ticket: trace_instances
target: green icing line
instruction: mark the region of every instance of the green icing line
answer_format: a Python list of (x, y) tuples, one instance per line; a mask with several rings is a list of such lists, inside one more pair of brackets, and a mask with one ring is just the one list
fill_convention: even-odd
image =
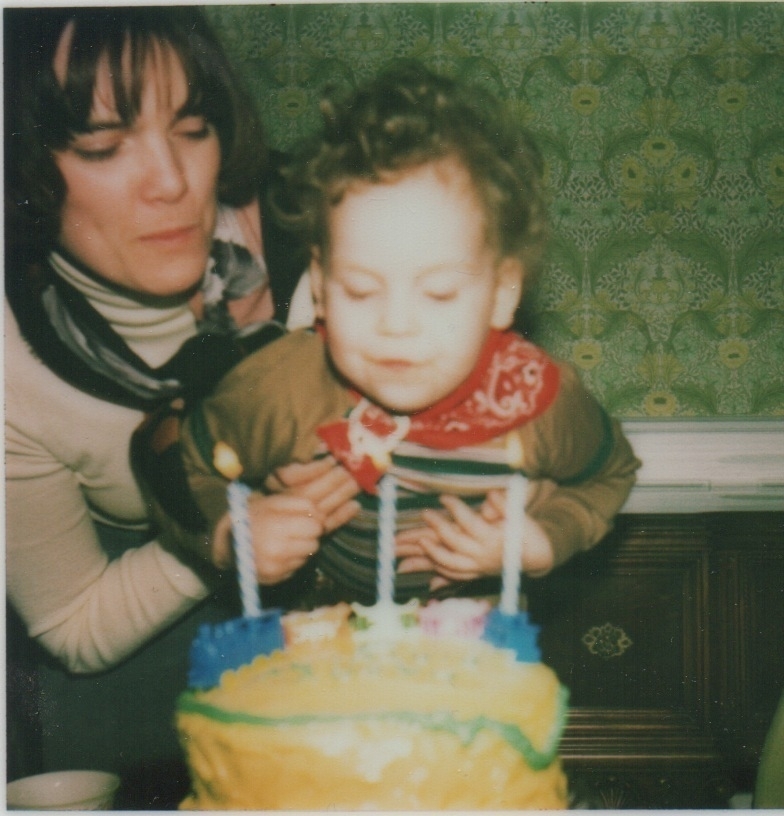
[(428, 730), (452, 732), (464, 744), (471, 743), (482, 730), (490, 730), (499, 736), (524, 758), (529, 767), (536, 771), (543, 770), (551, 764), (556, 757), (561, 734), (565, 725), (568, 708), (568, 689), (560, 686), (553, 730), (542, 751), (537, 750), (517, 726), (497, 721), (483, 716), (464, 721), (458, 720), (447, 712), (420, 713), (404, 711), (346, 715), (293, 715), (285, 717), (271, 717), (238, 712), (231, 712), (217, 706), (199, 701), (192, 692), (186, 692), (179, 697), (178, 706), (179, 712), (199, 715), (227, 724), (239, 724), (272, 727), (281, 725), (302, 726), (314, 723), (326, 723), (352, 721), (391, 720), (419, 726)]

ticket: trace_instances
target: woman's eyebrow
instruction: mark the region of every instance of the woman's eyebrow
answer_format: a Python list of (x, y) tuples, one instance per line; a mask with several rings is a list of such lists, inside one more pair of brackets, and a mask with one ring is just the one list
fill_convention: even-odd
[(119, 119), (114, 120), (88, 120), (83, 127), (76, 128), (72, 131), (74, 139), (80, 136), (87, 136), (100, 133), (113, 132), (119, 132), (127, 129), (128, 125)]
[[(86, 123), (86, 132), (121, 130), (128, 128), (129, 124), (123, 120), (118, 116), (117, 118), (89, 119)], [(198, 111), (193, 103), (186, 101), (180, 108), (173, 113), (171, 122), (175, 123), (191, 116), (202, 116), (202, 113)]]
[(111, 120), (88, 120), (86, 124), (88, 132), (108, 130), (118, 130), (126, 127), (125, 123), (118, 119), (113, 119)]
[(196, 100), (188, 97), (178, 109), (174, 111), (173, 117), (173, 121), (177, 121), (192, 116), (204, 116), (203, 111)]

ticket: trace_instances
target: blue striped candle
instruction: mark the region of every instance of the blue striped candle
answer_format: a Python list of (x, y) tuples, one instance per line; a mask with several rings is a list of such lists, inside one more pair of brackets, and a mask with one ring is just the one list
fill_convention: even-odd
[(377, 604), (392, 604), (394, 593), (395, 560), (396, 491), (393, 476), (386, 475), (380, 480), (379, 491), (380, 502), (379, 519), (379, 532), (377, 566)]
[(261, 617), (261, 606), (248, 513), (248, 502), (251, 492), (248, 486), (238, 481), (233, 481), (228, 484), (227, 493), (232, 529), (241, 600), (245, 617)]
[(525, 508), (527, 481), (521, 473), (513, 473), (508, 484), (505, 509), (506, 517), (505, 523), (502, 580), (502, 592), (499, 604), (499, 610), (506, 615), (513, 615), (518, 612), (519, 600), (520, 577), (522, 566)]

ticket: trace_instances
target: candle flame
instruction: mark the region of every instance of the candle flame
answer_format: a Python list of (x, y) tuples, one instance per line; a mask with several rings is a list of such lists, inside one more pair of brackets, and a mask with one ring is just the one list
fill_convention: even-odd
[(242, 466), (236, 453), (229, 445), (223, 442), (218, 442), (215, 446), (213, 452), (213, 465), (223, 476), (231, 481), (238, 480), (243, 471)]

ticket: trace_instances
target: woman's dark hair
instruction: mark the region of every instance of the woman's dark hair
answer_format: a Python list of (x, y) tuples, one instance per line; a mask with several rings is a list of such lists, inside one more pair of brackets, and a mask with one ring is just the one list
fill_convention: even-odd
[(467, 86), (435, 74), (418, 63), (406, 61), (389, 68), (341, 102), (328, 97), (320, 104), (324, 125), (317, 139), (305, 148), (289, 174), (287, 197), (280, 207), (290, 224), (302, 230), (310, 245), (328, 252), (328, 209), (340, 202), (348, 187), (357, 182), (382, 182), (404, 171), (442, 158), (455, 157), (467, 168), (485, 210), (489, 240), (501, 257), (517, 257), (525, 264), (527, 284), (535, 274), (546, 242), (547, 225), (540, 153), (525, 131), (509, 120), (499, 101), (485, 90)]
[[(139, 110), (147, 57), (156, 46), (165, 45), (178, 55), (189, 86), (188, 112), (204, 116), (216, 129), (222, 153), (217, 197), (229, 205), (246, 204), (257, 191), (266, 156), (261, 128), (201, 10), (193, 7), (111, 7), (11, 9), (4, 10), (6, 247), (13, 236), (35, 242), (42, 252), (48, 249), (59, 232), (59, 218), (66, 191), (65, 184), (53, 157), (53, 151), (64, 149), (76, 134), (87, 131), (99, 59), (108, 57), (117, 112), (123, 121), (131, 124)], [(58, 82), (53, 69), (54, 56), (63, 32), (71, 20), (74, 28), (64, 87)]]

